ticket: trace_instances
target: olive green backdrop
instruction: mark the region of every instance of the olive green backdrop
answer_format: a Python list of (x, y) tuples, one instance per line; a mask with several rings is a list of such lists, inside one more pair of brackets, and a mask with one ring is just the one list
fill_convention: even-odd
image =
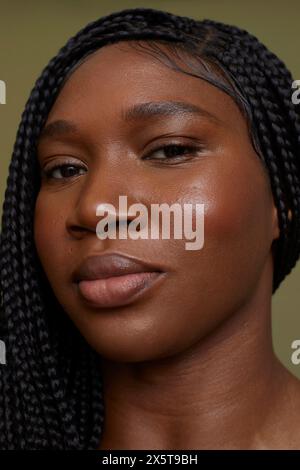
[[(6, 81), (7, 91), (6, 104), (0, 105), (0, 215), (1, 215), (9, 163), (18, 125), (27, 99), (36, 79), (44, 67), (70, 37), (89, 22), (102, 16), (124, 8), (143, 7), (152, 7), (199, 19), (210, 18), (242, 27), (255, 35), (283, 60), (290, 69), (295, 79), (300, 79), (300, 0), (269, 1), (255, 0), (204, 0), (178, 1), (174, 0), (144, 1), (55, 0), (33, 1), (12, 0), (8, 1), (0, 0), (0, 80)], [(291, 364), (291, 344), (293, 340), (300, 339), (300, 262), (285, 280), (273, 298), (273, 340), (275, 352), (284, 365), (300, 378), (300, 365)]]

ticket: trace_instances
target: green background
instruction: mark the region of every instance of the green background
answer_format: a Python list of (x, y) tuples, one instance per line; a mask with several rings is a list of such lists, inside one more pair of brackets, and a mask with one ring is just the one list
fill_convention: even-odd
[[(19, 0), (7, 1), (0, 0), (0, 79), (6, 82), (7, 91), (6, 104), (0, 106), (0, 215), (1, 215), (9, 163), (18, 127), (25, 104), (35, 81), (44, 67), (72, 35), (88, 23), (102, 16), (125, 8), (144, 7), (151, 7), (198, 19), (209, 18), (238, 26), (247, 30), (256, 36), (283, 60), (291, 71), (295, 80), (300, 78), (300, 44), (299, 40), (300, 26), (300, 0), (275, 1), (215, 0), (181, 1), (169, 0), (151, 1), (123, 1), (75, 0), (23, 1)], [(273, 320), (272, 324), (274, 349), (281, 362), (300, 379), (300, 365), (293, 365), (290, 358), (292, 353), (291, 344), (293, 340), (300, 339), (300, 297), (299, 293), (300, 263), (298, 263), (292, 272), (283, 282), (277, 293), (273, 297)]]

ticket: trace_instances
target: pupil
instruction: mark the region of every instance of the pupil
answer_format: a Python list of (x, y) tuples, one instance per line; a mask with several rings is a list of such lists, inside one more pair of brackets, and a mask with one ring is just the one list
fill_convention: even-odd
[(76, 168), (73, 166), (65, 166), (64, 168), (63, 166), (62, 172), (64, 177), (73, 176), (73, 175), (76, 171)]
[(184, 148), (181, 148), (183, 147), (176, 145), (172, 145), (174, 146), (167, 147), (165, 151), (166, 151), (167, 156), (171, 156), (169, 157), (175, 156), (184, 152)]

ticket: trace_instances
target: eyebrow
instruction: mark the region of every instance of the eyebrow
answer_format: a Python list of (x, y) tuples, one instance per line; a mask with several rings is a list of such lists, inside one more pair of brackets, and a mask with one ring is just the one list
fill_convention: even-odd
[(221, 122), (217, 117), (206, 110), (194, 104), (183, 101), (161, 101), (157, 102), (148, 102), (136, 104), (122, 112), (122, 116), (125, 121), (137, 120), (142, 119), (146, 119), (159, 116), (166, 117), (180, 115), (185, 116), (192, 115), (196, 115), (207, 118), (216, 122)]
[[(129, 108), (122, 110), (121, 115), (123, 119), (128, 122), (132, 121), (143, 120), (159, 117), (182, 116), (198, 116), (206, 118), (218, 124), (223, 123), (218, 117), (204, 109), (194, 104), (182, 101), (160, 101), (158, 102), (147, 102), (135, 104)], [(52, 122), (45, 126), (40, 133), (39, 140), (50, 137), (57, 137), (69, 134), (78, 134), (79, 130), (78, 126), (74, 122), (62, 119), (60, 119)]]
[(60, 119), (52, 122), (45, 126), (41, 131), (39, 137), (39, 141), (40, 141), (46, 138), (57, 137), (62, 136), (66, 134), (77, 134), (79, 129), (78, 128), (72, 121), (64, 120), (65, 119)]

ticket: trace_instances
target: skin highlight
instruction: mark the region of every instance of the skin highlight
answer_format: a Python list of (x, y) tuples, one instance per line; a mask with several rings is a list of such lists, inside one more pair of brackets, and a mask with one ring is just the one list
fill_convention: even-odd
[[(232, 98), (203, 80), (181, 74), (123, 43), (106, 46), (86, 59), (68, 79), (51, 109), (46, 124), (63, 119), (75, 123), (79, 131), (45, 136), (38, 144), (38, 156), (42, 172), (52, 165), (68, 162), (81, 168), (77, 175), (66, 180), (43, 178), (35, 209), (35, 242), (41, 262), (56, 297), (84, 337), (98, 353), (105, 386), (105, 426), (99, 449), (292, 448), (299, 446), (299, 426), (295, 420), (300, 407), (299, 381), (282, 366), (273, 352), (271, 332), (271, 304), (273, 265), (272, 242), (279, 237), (278, 221), (268, 177), (251, 144), (245, 120)], [(151, 203), (205, 203), (205, 240), (203, 250), (191, 252), (184, 249), (185, 240), (98, 240), (95, 233), (97, 221), (96, 205), (106, 201), (117, 206), (119, 194), (128, 194), (128, 204), (140, 202), (149, 207)], [(166, 273), (164, 281), (136, 301), (124, 307), (95, 311), (84, 304), (71, 280), (72, 271), (89, 255), (117, 251), (161, 266)], [(215, 116), (216, 120), (198, 116), (177, 116), (124, 121), (124, 111), (134, 104), (166, 100), (190, 102)], [(152, 159), (142, 159), (159, 146), (174, 143), (199, 147), (197, 153), (166, 163), (161, 150), (152, 154)]]

